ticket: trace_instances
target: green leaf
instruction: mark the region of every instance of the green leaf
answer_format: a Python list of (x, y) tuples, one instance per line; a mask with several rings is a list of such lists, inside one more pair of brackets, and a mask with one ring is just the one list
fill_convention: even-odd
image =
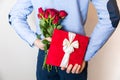
[(53, 32), (53, 30), (52, 26), (48, 28), (47, 31), (48, 32), (50, 36), (47, 37), (51, 37)]
[(52, 25), (53, 29), (57, 28), (57, 26), (56, 25)]
[(45, 39), (46, 40), (42, 40), (42, 43), (45, 44), (49, 44), (49, 41)]
[(63, 26), (59, 25), (58, 24), (57, 29), (61, 29), (62, 27)]
[(50, 42), (47, 40), (43, 40), (42, 43), (45, 44), (44, 48), (45, 52), (46, 54), (50, 45)]
[(45, 31), (47, 30), (42, 28), (41, 30), (42, 34), (46, 37), (50, 37), (47, 35), (49, 35), (47, 31)]
[(44, 35), (44, 29), (42, 28), (40, 29), (43, 35)]
[(38, 37), (36, 38), (40, 39), (41, 34), (36, 36)]
[(46, 51), (47, 51), (48, 48), (46, 44), (44, 47), (45, 52)]
[(44, 20), (40, 20), (40, 26), (42, 27), (46, 26), (46, 22)]
[(50, 35), (49, 34), (45, 34), (45, 37), (50, 37)]

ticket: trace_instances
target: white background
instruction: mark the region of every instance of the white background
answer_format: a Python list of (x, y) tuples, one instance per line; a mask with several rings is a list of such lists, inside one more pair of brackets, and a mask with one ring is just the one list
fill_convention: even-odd
[[(36, 80), (36, 65), (37, 55), (38, 49), (34, 47), (35, 48), (28, 47), (30, 46), (21, 39), (18, 36), (8, 23), (8, 14), (9, 12), (16, 0), (0, 0), (0, 80)], [(88, 80), (120, 80), (120, 24), (118, 27), (107, 43), (105, 45), (91, 61), (89, 61), (88, 76)], [(97, 21), (97, 17), (95, 13), (96, 12), (93, 6), (91, 5), (90, 4), (87, 23), (85, 28), (86, 28), (87, 35), (90, 35)], [(30, 24), (32, 29), (35, 30), (35, 26), (34, 22), (35, 20), (33, 14), (34, 14), (33, 12), (31, 16), (30, 14), (29, 20), (28, 20)], [(120, 1), (118, 3), (120, 6)]]

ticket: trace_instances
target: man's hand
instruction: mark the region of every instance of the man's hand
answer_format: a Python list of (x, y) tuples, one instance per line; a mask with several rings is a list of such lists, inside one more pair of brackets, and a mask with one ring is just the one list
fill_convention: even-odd
[[(36, 39), (34, 43), (34, 45), (42, 50), (44, 50), (44, 43), (43, 45), (42, 40), (38, 39)], [(50, 43), (51, 41), (51, 37), (49, 37), (44, 39), (48, 40)]]
[(62, 67), (61, 70), (65, 70), (65, 68), (67, 73), (73, 72), (71, 73), (75, 74), (74, 73), (78, 74), (82, 72), (85, 67), (86, 63), (87, 62), (83, 61), (82, 65), (75, 64), (74, 67), (71, 63), (67, 68)]

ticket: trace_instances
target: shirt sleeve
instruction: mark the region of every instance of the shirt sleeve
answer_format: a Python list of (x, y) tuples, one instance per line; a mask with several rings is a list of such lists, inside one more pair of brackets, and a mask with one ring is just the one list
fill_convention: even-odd
[(18, 35), (24, 40), (31, 46), (33, 46), (33, 44), (37, 37), (36, 36), (35, 32), (32, 31), (27, 21), (27, 16), (33, 11), (33, 7), (31, 1), (32, 0), (18, 0), (11, 10), (9, 14), (9, 22)]
[(109, 38), (115, 30), (118, 24), (120, 19), (120, 15), (119, 10), (117, 5), (116, 0), (92, 0), (92, 2), (95, 7), (97, 11), (98, 17), (98, 22), (90, 38), (90, 40), (87, 50), (85, 57), (85, 61), (89, 61), (96, 53), (105, 43)]

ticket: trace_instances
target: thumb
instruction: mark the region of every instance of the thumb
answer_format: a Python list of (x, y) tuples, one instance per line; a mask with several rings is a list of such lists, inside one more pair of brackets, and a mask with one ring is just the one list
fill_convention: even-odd
[(50, 43), (52, 39), (51, 38), (51, 37), (48, 37), (44, 39), (48, 40)]
[(83, 61), (82, 66), (80, 72), (82, 72), (84, 70), (86, 63), (87, 62)]
[(61, 70), (65, 70), (66, 68), (65, 67), (61, 67)]

